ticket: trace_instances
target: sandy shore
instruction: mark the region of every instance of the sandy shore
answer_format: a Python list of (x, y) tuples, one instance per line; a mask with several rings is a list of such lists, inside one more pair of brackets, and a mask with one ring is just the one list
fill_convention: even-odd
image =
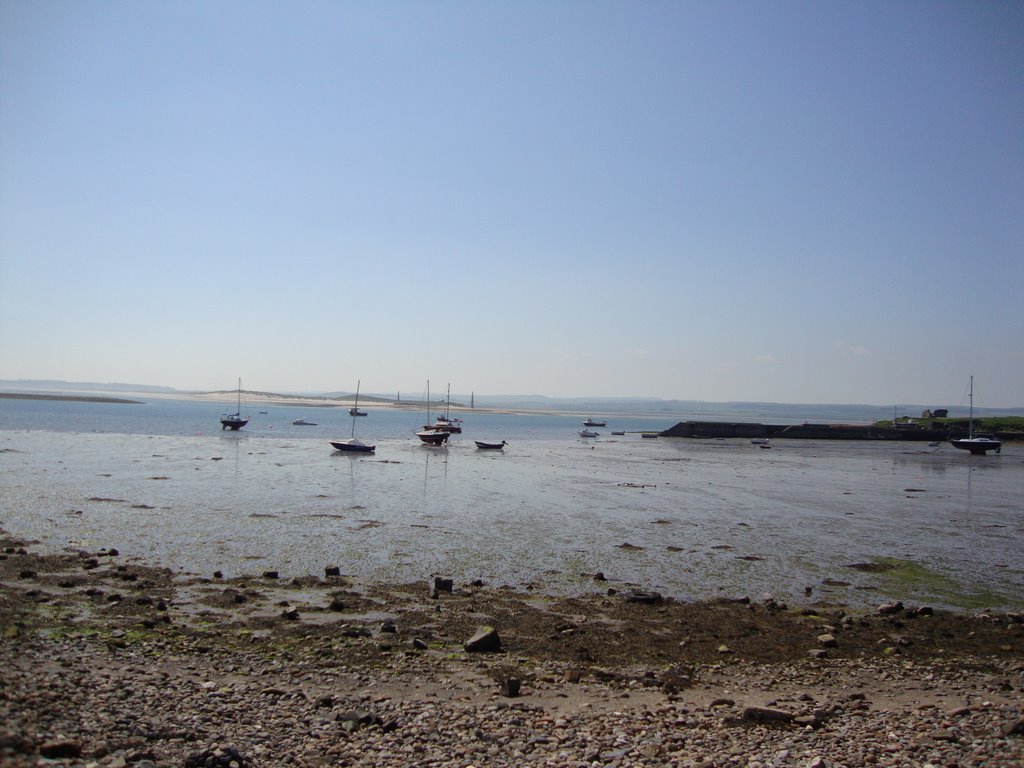
[[(288, 581), (264, 573), (236, 579), (176, 574), (124, 559), (114, 551), (46, 553), (23, 541), (5, 540), (0, 565), (0, 763), (10, 766), (57, 764), (81, 766), (355, 766), (735, 766), (1024, 765), (1024, 625), (1019, 614), (967, 615), (932, 611), (926, 606), (891, 606), (859, 615), (833, 609), (827, 614), (745, 599), (696, 604), (665, 600), (652, 593), (614, 593), (597, 577), (591, 597), (565, 598), (480, 584), (361, 584), (332, 572)], [(483, 626), (494, 629), (492, 649), (474, 650), (470, 642)]]

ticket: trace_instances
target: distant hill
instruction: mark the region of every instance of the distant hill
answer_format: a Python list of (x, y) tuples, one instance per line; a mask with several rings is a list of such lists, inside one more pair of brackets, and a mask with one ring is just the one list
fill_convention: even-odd
[[(662, 417), (678, 421), (693, 420), (770, 423), (830, 422), (835, 423), (869, 423), (899, 417), (920, 417), (923, 411), (946, 407), (951, 418), (967, 418), (967, 406), (951, 406), (945, 403), (903, 404), (885, 406), (862, 404), (804, 404), (761, 402), (719, 402), (633, 397), (551, 397), (543, 395), (485, 395), (453, 392), (451, 400), (453, 406), (468, 407), (471, 401), (479, 408), (580, 413), (597, 417), (616, 414), (627, 414)], [(0, 380), (0, 389), (17, 391), (55, 393), (82, 392), (124, 393), (186, 396), (198, 393), (163, 386), (117, 383), (72, 382), (53, 380)], [(332, 399), (352, 398), (353, 391), (292, 392), (279, 393), (262, 392), (258, 394), (281, 398), (298, 397)], [(1024, 408), (976, 408), (974, 416), (1024, 416)], [(362, 392), (360, 402), (395, 402), (393, 394)], [(411, 406), (422, 404), (422, 393), (404, 398), (400, 402)], [(443, 397), (431, 397), (434, 403), (443, 402)]]
[(0, 388), (18, 390), (58, 392), (72, 391), (77, 392), (121, 392), (167, 394), (183, 393), (171, 387), (148, 385), (117, 383), (72, 382), (56, 380), (0, 380)]

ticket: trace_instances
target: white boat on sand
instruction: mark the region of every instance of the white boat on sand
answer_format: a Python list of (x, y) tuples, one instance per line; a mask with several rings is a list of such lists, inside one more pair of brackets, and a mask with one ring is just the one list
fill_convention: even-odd
[(996, 438), (989, 436), (975, 435), (973, 425), (973, 375), (970, 379), (969, 397), (970, 403), (968, 437), (953, 439), (949, 442), (956, 448), (969, 451), (970, 455), (986, 455), (987, 451), (994, 451), (1001, 454), (1001, 441)]

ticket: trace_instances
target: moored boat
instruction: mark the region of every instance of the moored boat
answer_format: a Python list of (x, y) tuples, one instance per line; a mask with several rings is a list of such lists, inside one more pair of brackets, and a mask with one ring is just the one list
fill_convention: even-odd
[(359, 388), (361, 382), (357, 382), (357, 388), (354, 405), (349, 411), (353, 418), (351, 436), (349, 439), (342, 439), (329, 442), (335, 449), (342, 452), (357, 453), (371, 453), (375, 452), (375, 445), (367, 445), (355, 437), (355, 417), (358, 415), (366, 415), (358, 413), (358, 402)]
[(337, 450), (343, 452), (366, 453), (371, 453), (375, 452), (375, 446), (366, 444), (355, 438), (340, 440), (329, 442)]
[(985, 455), (990, 450), (1001, 454), (1001, 441), (996, 438), (985, 435), (975, 435), (973, 427), (973, 376), (970, 376), (969, 399), (970, 404), (969, 417), (968, 438), (950, 439), (951, 444), (958, 449), (967, 450), (972, 455)]
[(229, 430), (236, 431), (246, 426), (250, 420), (249, 415), (243, 416), (241, 412), (241, 381), (239, 377), (238, 383), (236, 412), (233, 414), (226, 414), (221, 417), (220, 422), (222, 426), (222, 430)]
[(499, 443), (493, 443), (481, 441), (474, 441), (478, 449), (485, 450), (501, 450), (508, 444), (504, 440)]
[[(438, 428), (435, 426), (424, 426), (421, 430), (416, 432), (416, 436), (426, 445), (441, 445), (446, 443), (451, 434), (449, 430)], [(427, 406), (427, 423), (430, 419), (430, 408), (429, 381), (428, 379), (426, 400)]]
[(601, 420), (597, 420), (592, 417), (588, 417), (587, 419), (583, 421), (583, 426), (588, 427), (607, 427), (607, 421)]

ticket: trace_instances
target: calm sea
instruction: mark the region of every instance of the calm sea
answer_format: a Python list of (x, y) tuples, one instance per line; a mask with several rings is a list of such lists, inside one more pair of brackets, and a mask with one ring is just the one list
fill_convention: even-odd
[[(353, 421), (343, 408), (250, 405), (251, 424), (239, 434), (218, 429), (224, 404), (156, 399), (138, 405), (0, 399), (0, 526), (15, 536), (36, 540), (48, 549), (117, 547), (126, 559), (136, 557), (189, 573), (237, 575), (275, 569), (286, 575), (322, 574), (327, 564), (364, 579), (425, 582), (434, 575), (572, 593), (636, 586), (683, 598), (771, 594), (794, 604), (828, 602), (868, 606), (892, 597), (963, 608), (1024, 606), (1024, 565), (1019, 544), (1024, 534), (1024, 447), (1009, 443), (999, 456), (971, 457), (950, 447), (882, 442), (775, 441), (765, 450), (745, 440), (645, 439), (638, 433), (668, 428), (685, 416), (611, 416), (599, 439), (580, 439), (581, 416), (469, 412), (447, 449), (422, 446), (413, 434), (426, 415), (416, 410), (368, 408), (369, 416), (355, 420), (358, 437), (378, 445), (374, 456), (349, 456), (332, 451), (327, 440), (350, 435)], [(477, 451), (472, 440), (509, 441), (504, 452)], [(610, 581), (601, 585), (590, 578), (600, 570)], [(317, 426), (291, 425), (300, 416)]]

